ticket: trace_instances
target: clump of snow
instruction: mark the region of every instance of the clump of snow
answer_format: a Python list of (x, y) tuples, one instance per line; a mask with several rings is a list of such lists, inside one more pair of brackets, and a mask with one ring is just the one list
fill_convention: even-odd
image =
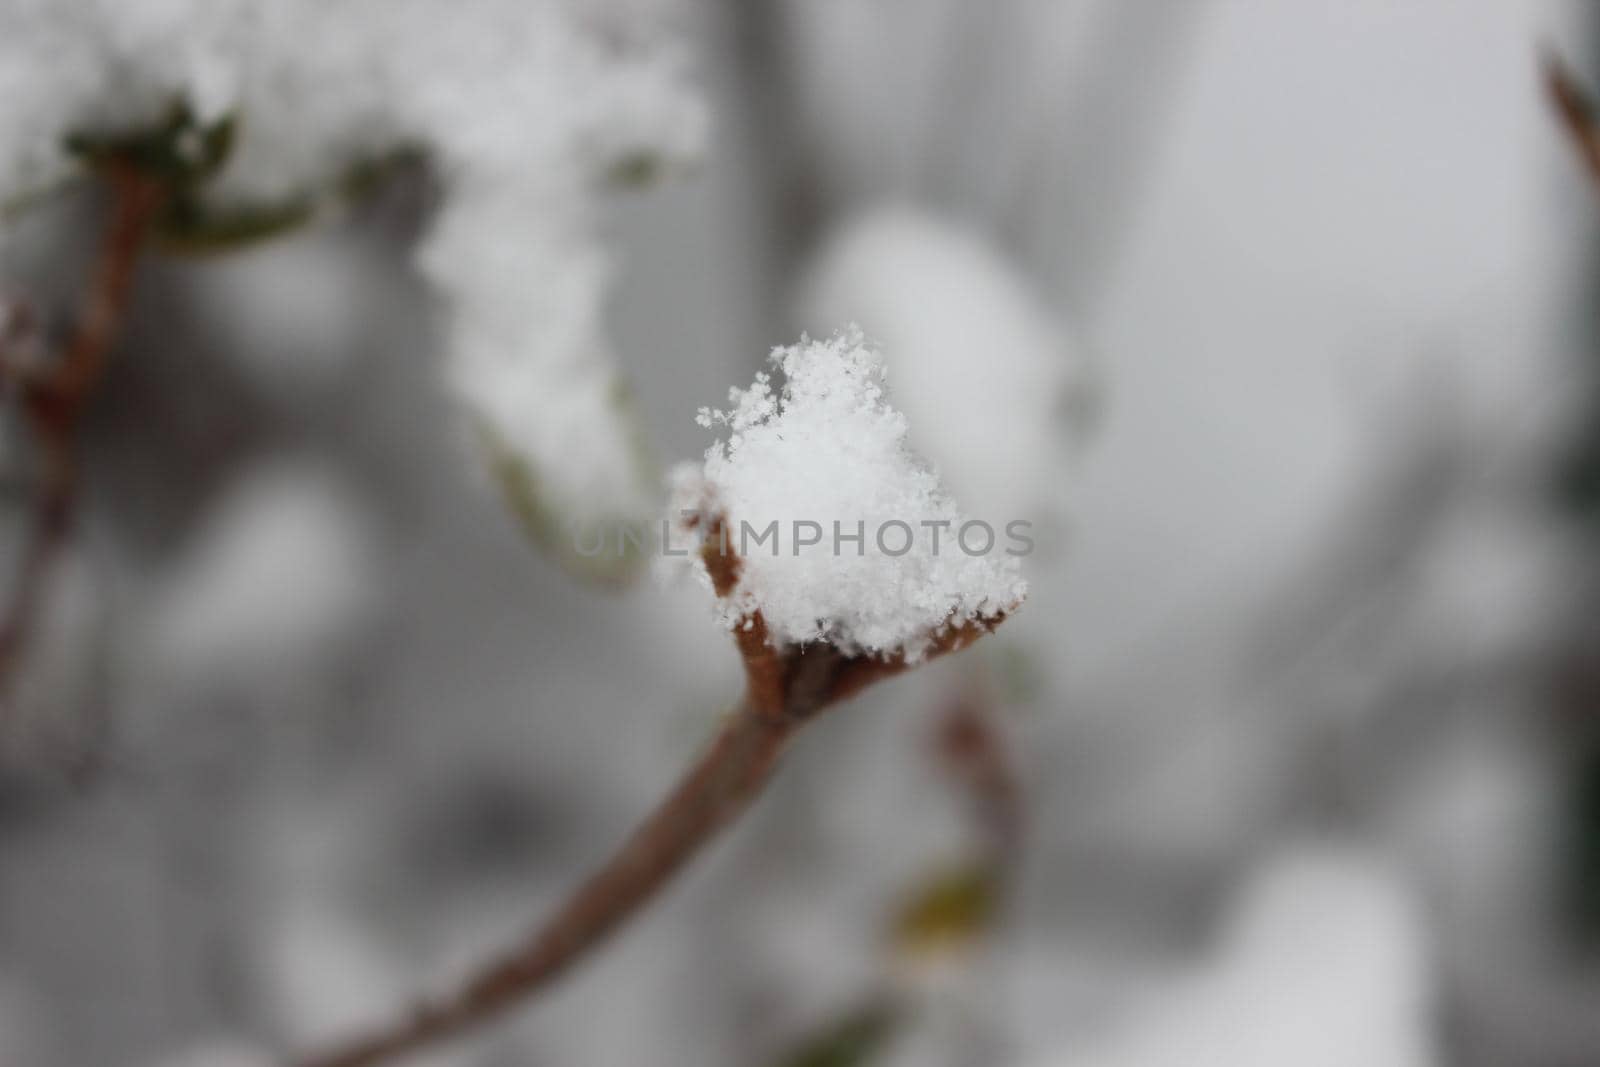
[(1415, 896), (1383, 862), (1354, 848), (1304, 847), (1268, 863), (1244, 889), (1215, 963), (1133, 1017), (1127, 1027), (1051, 1062), (1074, 1067), (1187, 1067), (1198, 1064), (1234, 1067), (1346, 1067), (1426, 1067), (1436, 1061), (1429, 1035), (1429, 982), (1422, 925)]
[(294, 676), (306, 662), (347, 645), (371, 619), (379, 599), (376, 558), (379, 547), (369, 517), (340, 483), (318, 467), (280, 460), (249, 473), (216, 505), (162, 587), (149, 630), (164, 663), (181, 672), (238, 672)]
[[(846, 652), (921, 657), (941, 629), (1014, 609), (1026, 592), (1016, 556), (1010, 555), (1002, 530), (981, 553), (961, 547), (967, 521), (935, 471), (910, 450), (908, 419), (889, 403), (883, 360), (854, 328), (833, 337), (775, 349), (770, 360), (785, 379), (778, 392), (765, 372), (747, 389), (730, 389), (728, 411), (701, 410), (701, 425), (725, 425), (729, 434), (708, 450), (694, 487), (706, 510), (724, 515), (730, 551), (741, 555), (738, 582), (722, 606), (730, 626), (759, 612), (775, 645), (828, 641)], [(974, 550), (985, 547), (981, 531), (972, 530), (966, 544)], [(750, 541), (776, 522), (774, 538), (758, 545)]]
[(64, 146), (68, 134), (100, 136), (154, 128), (181, 101), (201, 124), (236, 119), (235, 145), (206, 194), (216, 204), (262, 203), (326, 191), (349, 167), (417, 147), (430, 155), (446, 192), (435, 226), (418, 251), (423, 270), (444, 297), (453, 357), (449, 380), (501, 445), (527, 460), (541, 490), (560, 506), (588, 515), (641, 514), (649, 491), (638, 473), (600, 325), (608, 268), (594, 231), (595, 194), (617, 174), (649, 173), (678, 165), (698, 154), (705, 135), (704, 113), (662, 19), (635, 17), (623, 32), (604, 7), (573, 0), (459, 0), (443, 15), (434, 0), (82, 0), (17, 0), (7, 5), (0, 66), (0, 204), (25, 195), (68, 173), (76, 163)]
[(7, 6), (8, 33), (0, 44), (0, 85), (9, 104), (0, 120), (0, 186), (6, 196), (59, 176), (75, 164), (64, 143), (68, 134), (104, 135), (155, 127), (180, 102), (203, 124), (234, 115), (240, 123), (230, 163), (220, 179), (224, 192), (267, 197), (291, 193), (376, 153), (416, 144), (438, 152), (447, 168), (481, 172), (525, 168), (524, 181), (546, 184), (550, 165), (567, 177), (591, 178), (644, 153), (670, 163), (697, 152), (704, 133), (704, 113), (683, 82), (682, 61), (658, 19), (645, 18), (625, 36), (576, 0), (461, 0), (444, 19), (430, 0), (282, 0), (267, 6), (247, 0), (87, 0), (68, 5), (48, 0), (13, 0)]
[(1067, 327), (1046, 304), (1029, 279), (981, 234), (956, 223), (900, 205), (877, 209), (848, 222), (827, 239), (809, 269), (800, 304), (802, 321), (809, 325), (855, 321), (889, 354), (897, 402), (918, 429), (913, 439), (973, 513), (991, 519), (1027, 518), (1046, 525), (1064, 518), (1072, 469), (1088, 419), (1082, 352)]
[(621, 407), (621, 386), (602, 328), (602, 301), (607, 288), (608, 264), (600, 247), (561, 218), (561, 210), (529, 199), (530, 187), (462, 180), (450, 207), (442, 211), (420, 255), (423, 271), (446, 297), (451, 362), (447, 376), (454, 391), (487, 426), (498, 444), (531, 463), (540, 491), (574, 518), (627, 516), (645, 514), (649, 493), (640, 475), (637, 448)]

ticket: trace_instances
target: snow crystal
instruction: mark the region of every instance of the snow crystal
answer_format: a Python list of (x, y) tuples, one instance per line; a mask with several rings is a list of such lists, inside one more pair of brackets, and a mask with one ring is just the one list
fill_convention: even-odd
[[(785, 380), (777, 392), (768, 374), (758, 374), (750, 389), (731, 389), (729, 410), (700, 412), (699, 422), (724, 425), (729, 433), (708, 450), (697, 488), (705, 509), (723, 515), (729, 550), (741, 556), (737, 584), (722, 606), (730, 626), (759, 611), (772, 641), (779, 646), (824, 640), (848, 652), (921, 657), (941, 628), (1012, 610), (1026, 592), (1018, 561), (1001, 530), (988, 545), (981, 529), (971, 529), (936, 473), (908, 447), (908, 421), (889, 402), (882, 359), (854, 328), (823, 342), (803, 338), (799, 345), (775, 349), (770, 359)], [(768, 540), (758, 540), (776, 522)]]

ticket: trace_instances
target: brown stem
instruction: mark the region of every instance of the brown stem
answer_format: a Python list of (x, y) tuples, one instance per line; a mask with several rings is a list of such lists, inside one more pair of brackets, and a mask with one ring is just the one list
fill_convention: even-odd
[(370, 1034), (332, 1052), (305, 1060), (301, 1067), (367, 1067), (451, 1037), (531, 996), (574, 965), (664, 887), (674, 874), (725, 826), (739, 816), (763, 790), (788, 739), (823, 707), (827, 680), (840, 661), (838, 656), (819, 650), (796, 667), (785, 708), (773, 710), (747, 695), (703, 755), (612, 858), (580, 886), (551, 917), (514, 951), (489, 963), (452, 994), (440, 1000), (420, 1003), (399, 1025)]
[(1542, 62), (1543, 72), (1547, 96), (1570, 141), (1578, 150), (1588, 172), (1591, 182), (1600, 188), (1600, 127), (1593, 98), (1553, 50), (1546, 50)]
[(304, 1061), (304, 1067), (366, 1067), (445, 1039), (499, 1013), (542, 988), (574, 964), (648, 900), (722, 827), (738, 816), (760, 792), (770, 776), (778, 756), (800, 720), (767, 716), (746, 702), (732, 716), (706, 752), (614, 857), (578, 888), (544, 925), (518, 949), (488, 964), (450, 997), (418, 1005), (398, 1026), (369, 1035), (335, 1051)]
[[(568, 970), (654, 897), (700, 849), (748, 808), (766, 785), (787, 742), (804, 724), (872, 681), (907, 668), (905, 660), (846, 657), (826, 643), (780, 651), (767, 644), (765, 622), (757, 612), (734, 629), (748, 678), (745, 697), (701, 758), (612, 858), (586, 881), (517, 949), (488, 963), (449, 996), (417, 1005), (398, 1023), (302, 1061), (300, 1067), (370, 1067), (448, 1039), (532, 996)], [(702, 554), (719, 596), (727, 596), (737, 583), (739, 560), (722, 546), (722, 519), (710, 519)], [(957, 650), (1000, 623), (1002, 615), (945, 631), (931, 655)]]
[(78, 427), (87, 403), (102, 380), (109, 353), (125, 317), (142, 242), (163, 197), (159, 183), (128, 165), (112, 165), (106, 174), (113, 201), (111, 214), (92, 272), (75, 332), (59, 360), (45, 370), (25, 375), (20, 382), (23, 408), (42, 455), (43, 473), (33, 507), (32, 529), (20, 563), (10, 603), (0, 624), (0, 692), (16, 670), (42, 599), (46, 581), (70, 534), (76, 504)]

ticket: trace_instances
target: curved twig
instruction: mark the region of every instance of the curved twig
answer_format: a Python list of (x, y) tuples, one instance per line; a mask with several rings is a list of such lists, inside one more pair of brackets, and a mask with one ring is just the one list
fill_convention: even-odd
[[(452, 994), (417, 1005), (399, 1022), (302, 1062), (301, 1067), (371, 1067), (457, 1035), (533, 996), (567, 971), (650, 901), (705, 844), (749, 807), (769, 781), (784, 748), (796, 732), (823, 711), (876, 680), (908, 668), (903, 658), (880, 659), (844, 655), (826, 643), (780, 651), (767, 644), (765, 623), (757, 612), (733, 629), (748, 675), (745, 696), (702, 756), (615, 855), (579, 887), (553, 915), (515, 950), (486, 964)], [(717, 594), (725, 597), (737, 583), (739, 558), (721, 550), (722, 520), (711, 520), (702, 552)], [(962, 648), (999, 624), (1003, 615), (948, 629), (934, 644), (930, 657)]]
[(107, 360), (125, 318), (141, 248), (165, 194), (159, 181), (131, 166), (109, 164), (105, 173), (112, 197), (111, 214), (91, 274), (77, 326), (60, 358), (44, 369), (14, 368), (22, 407), (42, 455), (43, 471), (33, 505), (32, 528), (19, 565), (11, 600), (0, 623), (0, 694), (16, 671), (44, 595), (47, 578), (68, 539), (76, 509), (78, 428), (87, 404), (103, 378)]

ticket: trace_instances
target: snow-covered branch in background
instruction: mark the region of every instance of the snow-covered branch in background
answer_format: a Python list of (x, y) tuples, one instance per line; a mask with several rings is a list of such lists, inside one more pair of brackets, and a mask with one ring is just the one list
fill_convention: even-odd
[(296, 226), (354, 189), (399, 153), (421, 154), (444, 187), (442, 205), (418, 252), (420, 267), (445, 299), (451, 352), (449, 379), (487, 437), (502, 475), (516, 483), (521, 512), (536, 523), (543, 514), (638, 515), (652, 506), (653, 486), (641, 471), (600, 322), (608, 268), (593, 227), (596, 192), (608, 184), (637, 181), (695, 157), (704, 138), (705, 117), (663, 25), (588, 5), (562, 0), (463, 0), (444, 16), (429, 0), (279, 0), (156, 0), (152, 2), (21, 0), (9, 8), (0, 53), (0, 204), (25, 205), (38, 193), (115, 158), (160, 175), (171, 195), (152, 236), (174, 247), (222, 247)]

